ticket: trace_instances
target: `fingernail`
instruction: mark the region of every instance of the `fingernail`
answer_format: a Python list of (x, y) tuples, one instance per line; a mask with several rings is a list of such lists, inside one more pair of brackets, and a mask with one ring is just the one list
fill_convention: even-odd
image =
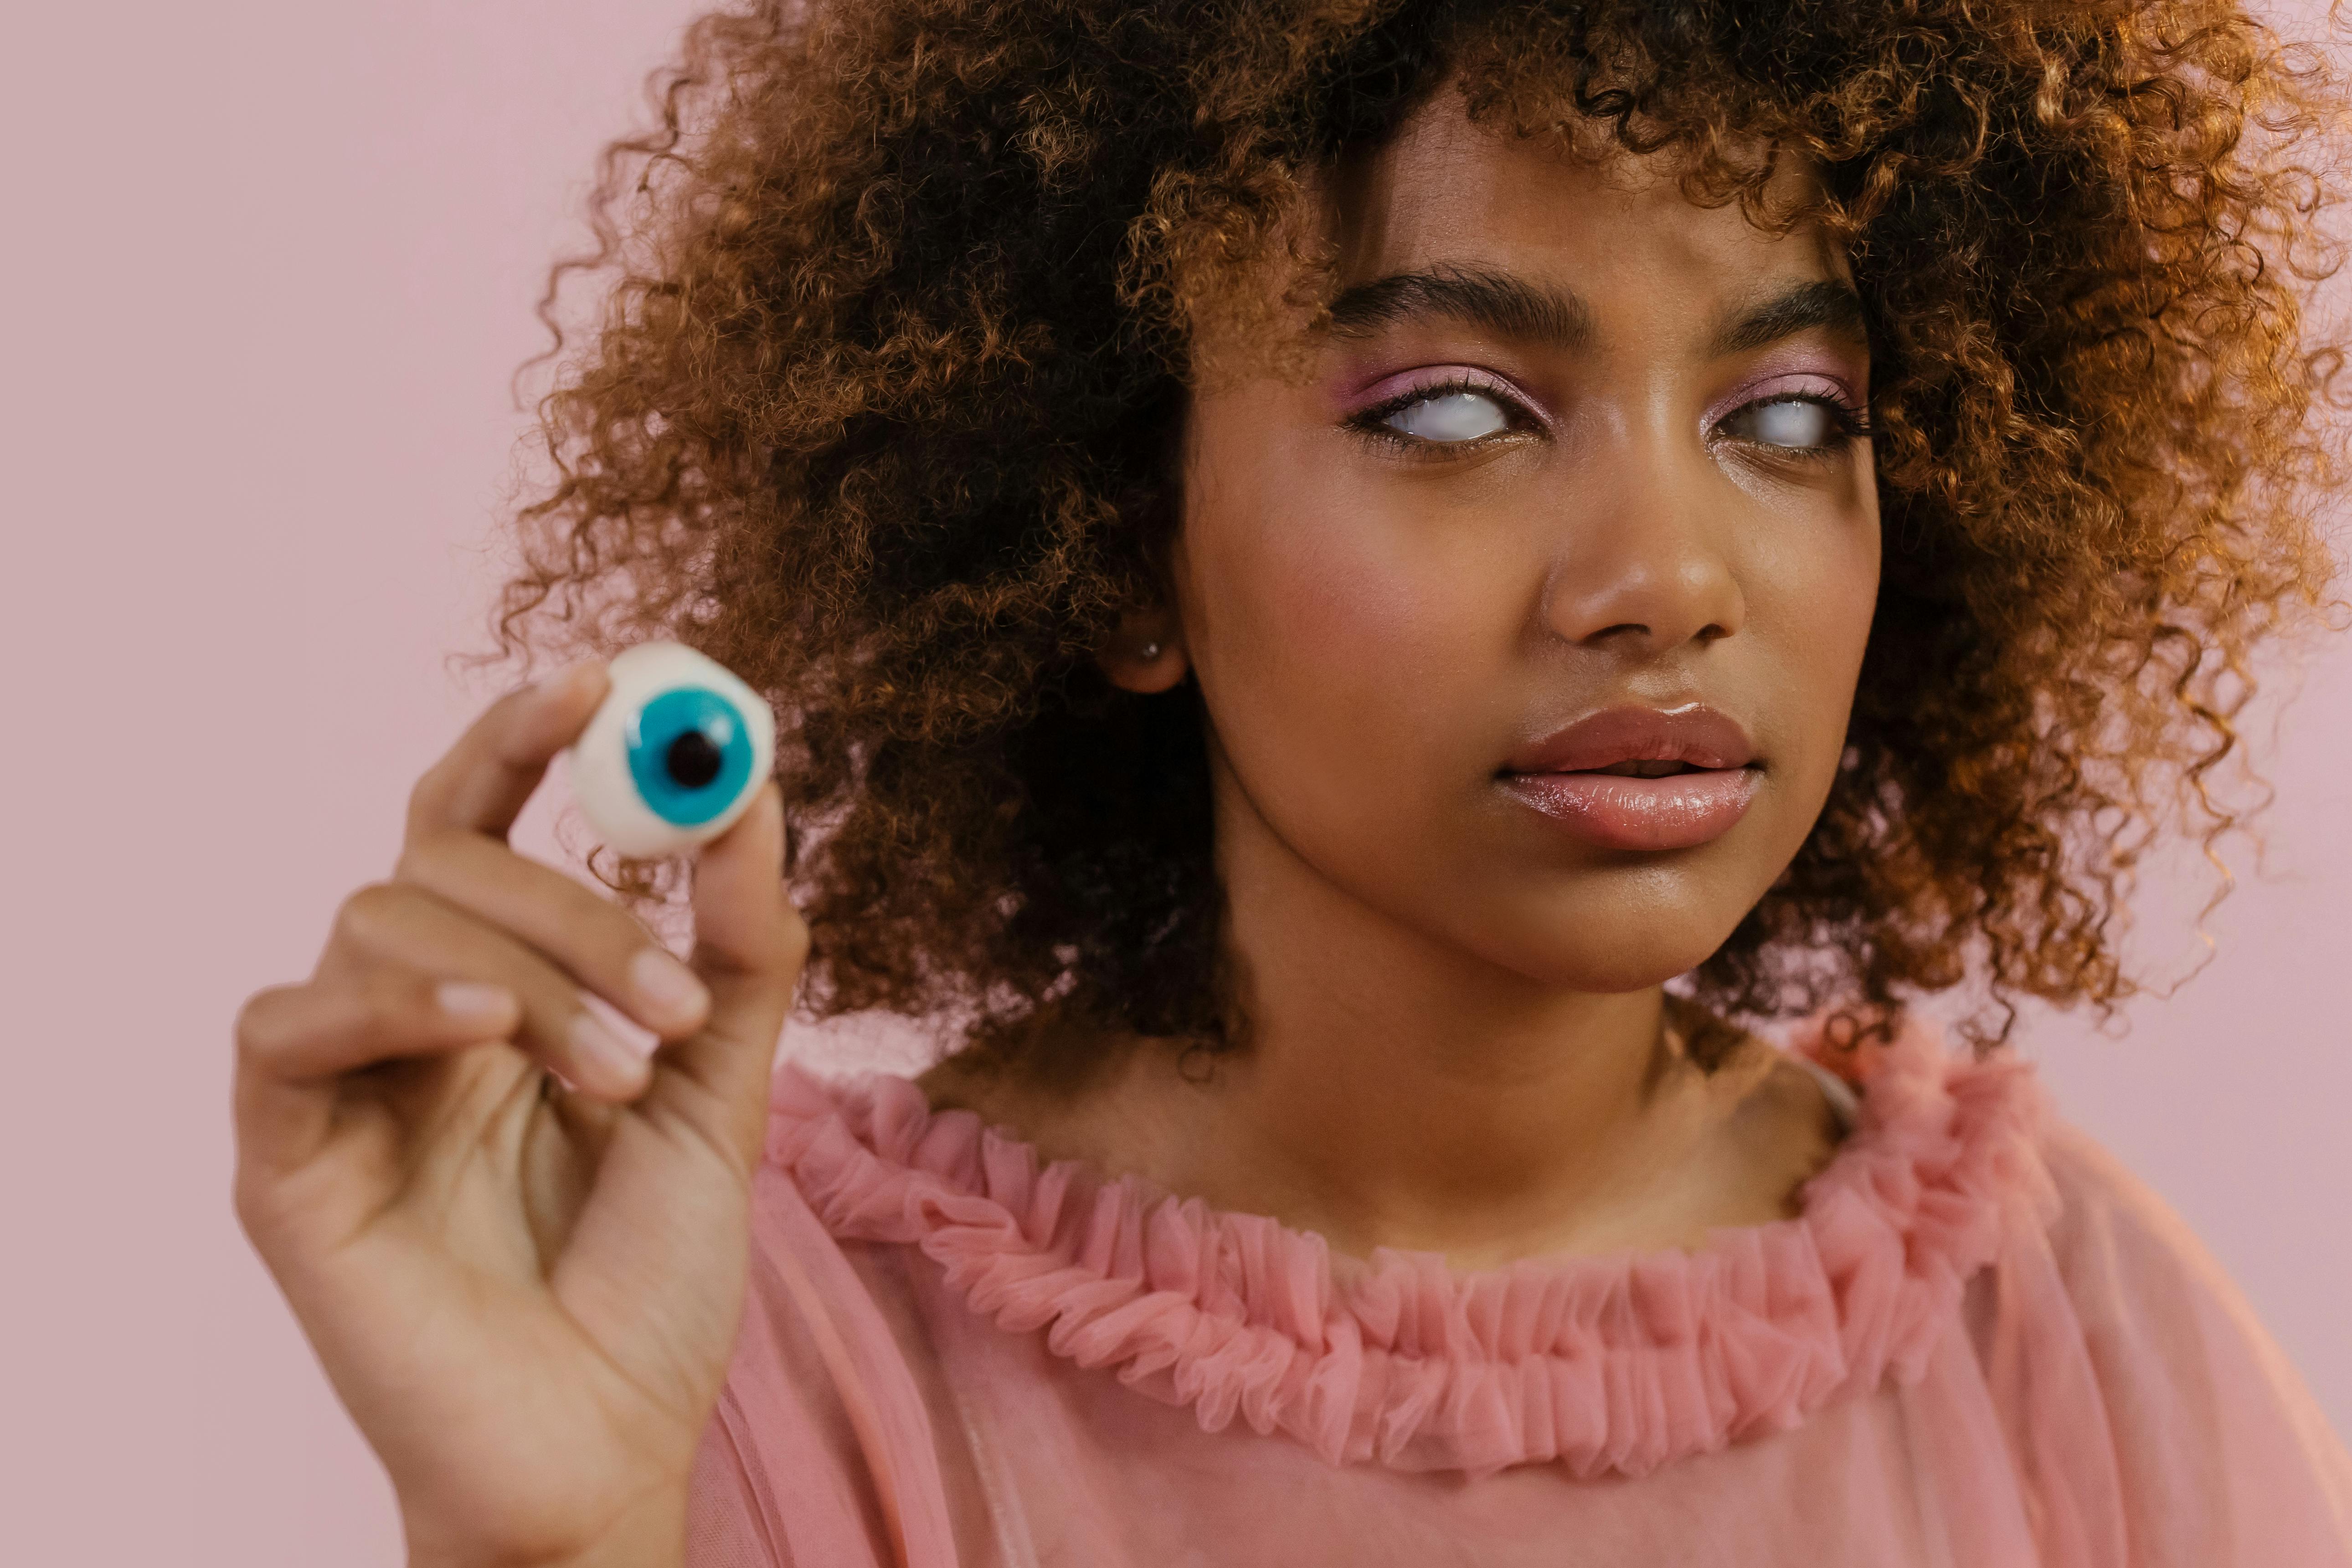
[(670, 952), (650, 947), (634, 955), (628, 966), (629, 983), (647, 1009), (684, 1026), (698, 1021), (709, 1002), (709, 993), (699, 979)]
[(515, 1005), (513, 995), (506, 987), (491, 984), (452, 981), (439, 984), (435, 990), (436, 1005), (448, 1017), (467, 1024), (483, 1025), (502, 1022), (513, 1016)]
[(576, 1015), (567, 1028), (571, 1045), (579, 1056), (622, 1078), (634, 1080), (642, 1075), (648, 1054), (586, 1012)]

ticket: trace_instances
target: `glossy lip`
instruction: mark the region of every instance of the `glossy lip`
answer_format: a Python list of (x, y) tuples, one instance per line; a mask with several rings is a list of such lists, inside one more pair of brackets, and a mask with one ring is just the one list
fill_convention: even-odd
[[(1752, 742), (1735, 720), (1694, 702), (1670, 710), (1623, 705), (1590, 715), (1514, 753), (1496, 776), (1506, 791), (1595, 847), (1622, 850), (1657, 851), (1697, 847), (1723, 835), (1747, 813), (1761, 774)], [(1654, 779), (1599, 772), (1618, 763), (1642, 761), (1683, 763), (1692, 771)]]

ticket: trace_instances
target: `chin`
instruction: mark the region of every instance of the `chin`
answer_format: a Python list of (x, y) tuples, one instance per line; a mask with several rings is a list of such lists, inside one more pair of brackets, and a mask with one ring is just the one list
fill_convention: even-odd
[(1728, 938), (1749, 906), (1727, 907), (1717, 900), (1644, 901), (1612, 900), (1578, 900), (1579, 908), (1513, 916), (1506, 952), (1490, 953), (1496, 961), (1542, 984), (1595, 994), (1619, 994), (1654, 987), (1702, 965)]
[(1538, 979), (1562, 989), (1594, 994), (1618, 994), (1652, 989), (1692, 970), (1710, 957), (1714, 949), (1684, 950), (1670, 957), (1660, 953), (1626, 953), (1613, 962), (1594, 963), (1588, 955), (1559, 953), (1558, 963)]

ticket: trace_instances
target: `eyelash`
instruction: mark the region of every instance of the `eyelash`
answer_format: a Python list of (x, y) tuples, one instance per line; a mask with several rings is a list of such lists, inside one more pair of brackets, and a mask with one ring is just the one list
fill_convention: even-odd
[(1715, 422), (1718, 426), (1727, 426), (1749, 409), (1758, 409), (1782, 402), (1806, 402), (1830, 413), (1830, 439), (1819, 447), (1777, 447), (1771, 442), (1749, 442), (1754, 447), (1786, 461), (1813, 463), (1843, 455), (1855, 442), (1864, 442), (1878, 432), (1870, 428), (1870, 416), (1839, 397), (1832, 397), (1826, 393), (1773, 393), (1770, 397), (1752, 397)]
[[(1402, 451), (1430, 451), (1439, 455), (1484, 446), (1510, 435), (1520, 435), (1540, 422), (1523, 403), (1489, 381), (1474, 381), (1466, 376), (1451, 376), (1395, 394), (1348, 417), (1348, 428), (1373, 442)], [(1391, 414), (1399, 414), (1420, 402), (1434, 402), (1455, 393), (1469, 393), (1492, 399), (1502, 410), (1507, 422), (1500, 430), (1463, 442), (1431, 442), (1382, 423)]]
[[(1444, 454), (1478, 447), (1536, 422), (1523, 405), (1490, 384), (1459, 376), (1410, 389), (1348, 418), (1345, 426), (1369, 440), (1401, 451), (1426, 447)], [(1419, 403), (1459, 393), (1487, 396), (1504, 407), (1511, 421), (1508, 429), (1459, 442), (1431, 442), (1384, 425), (1389, 416)], [(1726, 416), (1726, 421), (1752, 408), (1786, 401), (1812, 402), (1829, 410), (1836, 425), (1830, 444), (1815, 447), (1796, 447), (1759, 442), (1751, 443), (1783, 457), (1802, 460), (1821, 460), (1843, 453), (1853, 442), (1877, 434), (1864, 416), (1836, 397), (1816, 393), (1783, 393), (1745, 403)]]

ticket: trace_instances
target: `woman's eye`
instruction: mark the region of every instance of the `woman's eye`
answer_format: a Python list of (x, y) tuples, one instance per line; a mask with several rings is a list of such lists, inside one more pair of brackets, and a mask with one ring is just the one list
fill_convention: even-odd
[(678, 643), (656, 641), (630, 648), (610, 662), (611, 691), (571, 750), (571, 782), (575, 802), (604, 844), (625, 856), (643, 858), (677, 853), (716, 837), (740, 816), (773, 768), (773, 712), (752, 689), (719, 663)]
[(1458, 390), (1419, 397), (1381, 419), (1382, 426), (1412, 437), (1434, 443), (1450, 443), (1474, 440), (1508, 427), (1508, 416), (1495, 397), (1473, 391)]
[(1751, 404), (1735, 412), (1728, 423), (1746, 423), (1749, 427), (1748, 438), (1769, 446), (1819, 451), (1842, 446), (1849, 437), (1861, 433), (1858, 421), (1831, 401), (1815, 394), (1782, 395)]

